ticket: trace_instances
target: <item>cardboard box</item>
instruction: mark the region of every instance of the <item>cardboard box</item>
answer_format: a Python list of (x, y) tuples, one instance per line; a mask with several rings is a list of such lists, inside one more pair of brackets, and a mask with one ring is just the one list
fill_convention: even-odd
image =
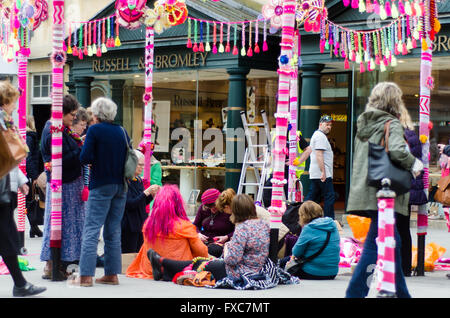
[(125, 274), (127, 269), (131, 263), (136, 257), (138, 253), (126, 253), (122, 254), (122, 274)]

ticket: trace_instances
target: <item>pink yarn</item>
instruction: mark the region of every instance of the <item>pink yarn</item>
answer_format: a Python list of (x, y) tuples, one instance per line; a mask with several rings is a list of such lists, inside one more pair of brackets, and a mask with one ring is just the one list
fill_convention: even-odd
[(173, 229), (175, 225), (180, 219), (189, 221), (184, 206), (184, 201), (177, 186), (168, 184), (163, 186), (155, 196), (152, 212), (144, 224), (144, 233), (149, 242), (155, 241), (159, 237), (163, 238), (169, 234)]

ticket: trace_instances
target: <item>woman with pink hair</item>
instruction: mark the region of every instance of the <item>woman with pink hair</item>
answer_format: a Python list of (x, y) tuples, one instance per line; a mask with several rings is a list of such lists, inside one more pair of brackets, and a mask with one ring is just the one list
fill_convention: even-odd
[(155, 196), (152, 212), (144, 223), (143, 230), (144, 242), (137, 256), (130, 265), (125, 274), (130, 277), (149, 279), (153, 279), (152, 267), (147, 256), (147, 252), (150, 248), (154, 250), (164, 257), (177, 260), (191, 260), (196, 257), (208, 257), (208, 249), (198, 236), (196, 228), (190, 221), (186, 214), (184, 206), (184, 202), (177, 186), (173, 185), (164, 185)]

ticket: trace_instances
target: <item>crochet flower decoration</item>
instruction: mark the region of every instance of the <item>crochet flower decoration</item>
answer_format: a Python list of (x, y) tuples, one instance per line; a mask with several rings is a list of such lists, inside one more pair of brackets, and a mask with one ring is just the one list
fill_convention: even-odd
[(145, 15), (144, 24), (148, 26), (153, 26), (155, 32), (159, 34), (163, 32), (166, 29), (170, 27), (170, 25), (168, 17), (168, 13), (166, 10), (164, 5), (158, 4), (157, 4), (154, 9), (148, 9), (145, 11)]
[(188, 11), (186, 5), (183, 1), (176, 1), (170, 0), (166, 2), (165, 7), (166, 11), (168, 14), (167, 18), (169, 23), (171, 26), (175, 26), (184, 23), (187, 18), (188, 14)]
[(270, 0), (269, 3), (265, 4), (262, 9), (262, 15), (263, 15), (265, 19), (270, 19), (271, 28), (278, 29), (282, 26), (283, 1), (281, 0)]
[(117, 0), (115, 5), (116, 9), (116, 16), (120, 25), (128, 29), (135, 29), (140, 27), (140, 19), (144, 13), (144, 8), (147, 0)]
[(305, 31), (310, 32), (312, 29), (315, 33), (320, 31), (320, 20), (324, 14), (326, 18), (326, 10), (324, 7), (324, 0), (304, 0), (299, 3), (296, 14), (296, 19), (299, 24), (304, 22)]

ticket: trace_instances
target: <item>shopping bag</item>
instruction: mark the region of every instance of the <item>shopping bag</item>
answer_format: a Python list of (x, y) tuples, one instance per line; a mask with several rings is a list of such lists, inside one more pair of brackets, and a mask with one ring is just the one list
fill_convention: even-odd
[[(434, 270), (435, 266), (435, 264), (441, 257), (446, 252), (445, 248), (433, 242), (428, 244), (427, 244), (425, 248), (425, 256), (424, 269), (426, 272), (430, 272)], [(417, 253), (418, 255), (417, 247), (413, 245), (412, 248), (412, 267), (413, 269), (417, 267)]]
[(356, 240), (363, 242), (365, 241), (368, 231), (370, 226), (371, 220), (370, 218), (363, 217), (355, 215), (347, 215), (347, 223), (348, 223), (351, 230), (352, 230), (353, 236)]

